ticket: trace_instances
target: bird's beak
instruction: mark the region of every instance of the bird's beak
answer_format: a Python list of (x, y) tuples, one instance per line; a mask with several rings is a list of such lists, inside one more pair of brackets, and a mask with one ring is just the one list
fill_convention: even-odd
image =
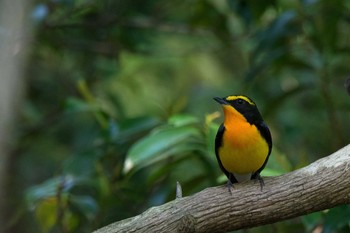
[(212, 98), (217, 102), (222, 105), (228, 105), (229, 104), (225, 99), (218, 97), (217, 97)]

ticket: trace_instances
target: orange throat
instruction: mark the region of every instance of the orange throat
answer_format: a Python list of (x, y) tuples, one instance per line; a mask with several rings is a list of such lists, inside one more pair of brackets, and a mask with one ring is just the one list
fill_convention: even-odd
[(222, 145), (219, 150), (219, 157), (225, 169), (231, 173), (242, 174), (252, 174), (261, 168), (267, 158), (269, 149), (266, 140), (261, 135), (256, 126), (247, 122), (244, 116), (232, 107), (224, 105), (223, 107), (225, 116), (224, 124), (225, 128)]

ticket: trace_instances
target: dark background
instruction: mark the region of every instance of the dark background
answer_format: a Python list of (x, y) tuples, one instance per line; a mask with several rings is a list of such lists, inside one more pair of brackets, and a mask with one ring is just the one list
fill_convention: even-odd
[[(29, 46), (30, 54), (25, 73), (26, 91), (15, 126), (16, 142), (13, 146), (7, 176), (11, 185), (8, 187), (7, 232), (89, 232), (108, 224), (140, 213), (148, 208), (174, 199), (176, 180), (181, 183), (185, 195), (190, 195), (208, 187), (223, 184), (226, 180), (220, 171), (214, 154), (213, 143), (217, 128), (222, 119), (221, 108), (211, 97), (241, 94), (251, 97), (257, 104), (272, 133), (274, 145), (270, 160), (262, 175), (266, 176), (283, 174), (304, 166), (348, 144), (350, 135), (350, 98), (343, 84), (350, 73), (350, 2), (345, 0), (282, 0), (278, 1), (200, 0), (142, 0), (95, 1), (81, 0), (51, 0), (47, 1), (34, 1), (28, 19), (34, 26), (34, 37)], [(269, 225), (239, 232), (308, 232), (320, 230), (327, 232), (349, 232), (350, 206), (341, 206), (336, 208)]]

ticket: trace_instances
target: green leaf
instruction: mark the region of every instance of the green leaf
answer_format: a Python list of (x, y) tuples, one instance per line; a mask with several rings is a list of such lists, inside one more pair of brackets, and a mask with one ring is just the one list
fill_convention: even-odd
[(40, 200), (51, 197), (56, 197), (59, 187), (61, 190), (61, 192), (65, 192), (72, 188), (77, 182), (77, 180), (73, 176), (67, 175), (68, 176), (63, 176), (50, 179), (39, 185), (34, 186), (28, 189), (26, 193), (26, 200), (30, 207), (34, 207), (36, 203)]
[(80, 112), (85, 112), (93, 110), (91, 109), (96, 109), (96, 105), (95, 107), (90, 106), (92, 105), (83, 100), (78, 98), (73, 97), (69, 97), (65, 100), (64, 104), (64, 108), (67, 113)]
[(175, 115), (169, 118), (168, 123), (177, 127), (182, 126), (198, 123), (199, 122), (198, 118), (192, 115), (184, 114), (177, 114), (179, 115)]
[(74, 195), (70, 195), (69, 198), (69, 202), (72, 207), (77, 210), (82, 214), (88, 219), (93, 220), (96, 215), (98, 208), (98, 206), (96, 202), (92, 197), (88, 196)]
[(35, 210), (36, 221), (37, 221), (41, 229), (44, 233), (49, 232), (56, 225), (57, 215), (57, 210), (58, 206), (57, 199), (55, 198), (48, 198), (39, 202)]
[[(73, 230), (79, 223), (77, 218), (73, 214), (67, 207), (68, 200), (70, 199), (70, 195), (62, 195), (59, 203), (57, 197), (46, 198), (39, 201), (35, 209), (35, 214), (36, 220), (41, 229), (43, 233), (55, 232), (59, 224), (58, 221), (60, 221), (65, 229), (69, 232), (73, 232)], [(58, 217), (58, 212), (59, 208), (61, 212), (62, 210), (63, 218), (59, 220)]]
[(157, 126), (161, 122), (157, 119), (148, 117), (141, 117), (139, 118), (129, 119), (121, 124), (120, 123), (119, 130), (120, 132), (118, 133), (117, 138), (120, 144), (121, 143), (127, 141), (134, 138), (136, 136), (135, 135), (143, 133), (149, 131), (153, 128)]
[[(185, 145), (180, 143), (184, 143), (186, 144), (189, 140), (200, 137), (200, 133), (198, 129), (194, 127), (180, 127), (176, 128), (172, 127), (165, 127), (142, 139), (133, 145), (129, 151), (125, 164), (124, 169), (125, 173), (129, 171), (134, 167), (143, 166), (147, 165), (152, 161), (163, 159), (169, 155), (167, 151), (171, 150), (171, 154), (175, 154), (178, 152), (182, 152)], [(174, 148), (178, 146), (178, 149)]]
[(84, 153), (72, 155), (67, 159), (64, 161), (63, 165), (63, 169), (64, 173), (74, 175), (78, 177), (87, 177), (93, 173), (97, 162), (100, 156), (96, 153), (91, 152), (87, 152), (85, 153)]
[(346, 226), (347, 226), (347, 230), (349, 230), (350, 222), (349, 218), (350, 214), (350, 206), (348, 205), (343, 205), (338, 207), (330, 209), (327, 213), (325, 218), (324, 231), (326, 233), (335, 232), (339, 232), (339, 230)]
[(322, 219), (322, 212), (316, 212), (314, 213), (313, 213), (306, 215), (301, 218), (303, 223), (305, 227), (307, 232), (312, 232), (313, 229), (318, 225), (319, 225)]

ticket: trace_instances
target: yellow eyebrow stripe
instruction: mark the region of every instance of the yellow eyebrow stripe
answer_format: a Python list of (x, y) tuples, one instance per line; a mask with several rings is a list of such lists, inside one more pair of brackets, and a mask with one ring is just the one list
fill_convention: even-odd
[(228, 101), (232, 101), (238, 99), (242, 99), (249, 103), (251, 105), (255, 105), (255, 103), (247, 97), (245, 96), (237, 95), (239, 96), (234, 95), (236, 96), (230, 96), (226, 97), (227, 102)]

